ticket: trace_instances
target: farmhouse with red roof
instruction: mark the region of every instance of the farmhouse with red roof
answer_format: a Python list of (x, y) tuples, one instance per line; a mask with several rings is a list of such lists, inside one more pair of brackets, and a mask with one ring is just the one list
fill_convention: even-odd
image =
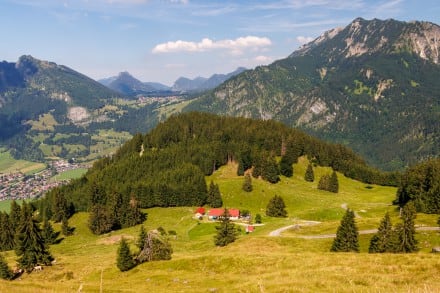
[[(220, 218), (224, 213), (225, 210), (222, 208), (212, 208), (214, 209), (210, 209), (208, 213), (208, 218), (211, 220), (216, 220)], [(238, 220), (240, 214), (238, 209), (236, 209), (230, 208), (232, 209), (228, 209), (229, 217), (230, 220)]]

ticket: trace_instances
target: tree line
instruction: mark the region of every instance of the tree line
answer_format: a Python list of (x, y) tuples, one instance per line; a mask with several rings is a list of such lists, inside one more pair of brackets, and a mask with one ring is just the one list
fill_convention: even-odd
[[(110, 230), (133, 225), (142, 222), (141, 208), (177, 206), (200, 206), (206, 204), (218, 206), (207, 187), (205, 177), (230, 161), (238, 162), (238, 175), (244, 175), (245, 171), (252, 169), (252, 177), (260, 178), (274, 184), (280, 180), (280, 175), (293, 176), (292, 164), (297, 162), (300, 156), (308, 156), (313, 164), (330, 167), (351, 177), (369, 183), (397, 185), (397, 173), (384, 173), (370, 167), (358, 156), (344, 146), (325, 143), (298, 130), (290, 128), (278, 122), (226, 117), (194, 112), (173, 116), (145, 135), (137, 134), (127, 142), (111, 157), (107, 157), (97, 161), (89, 171), (81, 178), (49, 192), (45, 204), (49, 210), (53, 205), (49, 202), (55, 198), (54, 194), (62, 194), (72, 211), (91, 211), (90, 228), (97, 234), (104, 233)], [(308, 174), (309, 181), (314, 174)]]

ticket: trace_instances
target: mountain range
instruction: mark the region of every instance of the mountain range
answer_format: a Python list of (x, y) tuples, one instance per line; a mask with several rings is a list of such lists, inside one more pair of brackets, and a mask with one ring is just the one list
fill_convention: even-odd
[[(357, 18), (345, 27), (330, 30), (286, 57), (267, 66), (260, 66), (252, 70), (239, 69), (228, 75), (214, 75), (209, 78), (178, 79), (171, 89), (161, 85), (141, 82), (125, 72), (99, 83), (65, 66), (27, 56), (20, 57), (18, 62), (0, 62), (0, 141), (2, 146), (15, 149), (23, 145), (30, 147), (21, 154), (28, 154), (36, 147), (44, 151), (45, 157), (69, 157), (102, 151), (91, 147), (102, 144), (98, 138), (101, 130), (126, 131), (132, 134), (147, 131), (176, 111), (204, 111), (223, 115), (278, 120), (289, 126), (297, 127), (320, 138), (348, 146), (360, 154), (370, 163), (385, 170), (398, 170), (426, 158), (439, 156), (440, 146), (440, 64), (439, 25), (427, 22), (404, 22), (391, 19), (385, 20)], [(209, 89), (190, 101), (180, 99), (174, 100), (128, 101), (137, 93), (166, 90), (184, 92)], [(113, 90), (100, 83), (114, 86)]]
[(178, 93), (195, 93), (213, 89), (228, 79), (246, 70), (245, 68), (239, 67), (233, 72), (226, 74), (213, 74), (210, 78), (201, 77), (197, 77), (193, 79), (182, 77), (178, 78), (171, 87), (155, 82), (143, 82), (134, 77), (129, 72), (122, 72), (117, 76), (101, 79), (97, 81), (115, 91), (127, 96), (145, 95), (154, 94), (166, 94), (171, 92)]
[(226, 115), (279, 120), (288, 125), (301, 128), (319, 137), (349, 146), (375, 165), (387, 170), (398, 169), (428, 157), (440, 155), (440, 89), (439, 76), (440, 26), (427, 22), (402, 22), (391, 19), (385, 20), (358, 18), (345, 27), (329, 30), (311, 42), (303, 46), (286, 58), (267, 66), (261, 66), (233, 77), (214, 90), (204, 94), (186, 108), (186, 110), (206, 111)]

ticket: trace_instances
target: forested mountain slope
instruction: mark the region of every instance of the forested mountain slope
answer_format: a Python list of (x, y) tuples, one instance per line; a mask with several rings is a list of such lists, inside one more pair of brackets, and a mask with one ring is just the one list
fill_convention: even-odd
[(440, 73), (439, 57), (440, 45), (440, 26), (426, 22), (402, 22), (394, 20), (366, 20), (358, 18), (344, 28), (336, 28), (325, 33), (312, 42), (305, 45), (286, 58), (241, 74), (231, 79), (210, 92), (203, 95), (190, 105), (186, 110), (199, 110), (228, 115), (277, 120), (291, 126), (297, 126), (318, 137), (347, 145), (363, 156), (368, 162), (387, 170), (399, 169), (425, 158), (439, 155), (440, 145), (440, 84), (438, 80)]

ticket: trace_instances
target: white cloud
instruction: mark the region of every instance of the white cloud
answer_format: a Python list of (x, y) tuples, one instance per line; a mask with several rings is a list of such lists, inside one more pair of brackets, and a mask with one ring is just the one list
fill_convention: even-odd
[(262, 48), (270, 46), (272, 43), (270, 39), (265, 37), (247, 36), (245, 37), (240, 37), (234, 40), (230, 39), (215, 41), (208, 38), (204, 38), (199, 42), (191, 42), (179, 40), (174, 42), (172, 41), (165, 43), (159, 44), (154, 47), (152, 51), (154, 53), (162, 53), (185, 52), (201, 52), (214, 50), (219, 49), (229, 50), (232, 54), (237, 55), (241, 53), (243, 49), (248, 48)]
[(312, 37), (298, 36), (296, 39), (301, 45), (304, 44), (308, 43), (314, 40), (314, 38)]
[(270, 63), (273, 61), (273, 58), (272, 58), (268, 56), (260, 55), (254, 58), (255, 62), (262, 65)]

